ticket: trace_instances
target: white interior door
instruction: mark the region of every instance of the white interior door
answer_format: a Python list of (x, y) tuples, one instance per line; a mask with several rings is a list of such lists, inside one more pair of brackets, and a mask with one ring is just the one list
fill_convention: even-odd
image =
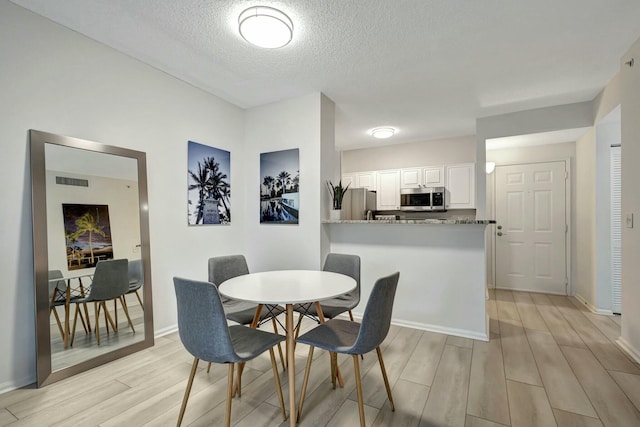
[(566, 253), (566, 203), (565, 196), (566, 169), (564, 161), (504, 166), (497, 166), (495, 172), (496, 226), (496, 287), (500, 288), (562, 294), (567, 294)]

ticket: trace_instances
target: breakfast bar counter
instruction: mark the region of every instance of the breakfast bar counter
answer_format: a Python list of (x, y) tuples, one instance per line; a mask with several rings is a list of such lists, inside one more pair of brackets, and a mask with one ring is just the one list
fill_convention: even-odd
[(361, 259), (361, 303), (353, 310), (356, 316), (362, 314), (372, 286), (376, 279), (395, 271), (401, 271), (393, 313), (393, 324), (486, 341), (489, 337), (488, 320), (486, 309), (486, 285), (487, 265), (486, 250), (487, 230), (493, 228), (494, 220), (446, 219), (406, 220), (323, 220), (323, 231), (329, 239), (331, 252), (359, 255)]

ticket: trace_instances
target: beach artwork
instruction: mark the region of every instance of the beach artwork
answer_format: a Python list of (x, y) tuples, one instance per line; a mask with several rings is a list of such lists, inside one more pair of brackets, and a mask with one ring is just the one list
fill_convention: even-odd
[(230, 152), (191, 141), (188, 141), (188, 215), (188, 225), (230, 224), (231, 220), (230, 207)]
[(298, 224), (299, 214), (299, 182), (300, 178), (299, 171), (299, 149), (291, 149), (281, 151), (260, 153), (260, 222), (275, 224)]
[(113, 259), (113, 250), (110, 227), (108, 205), (62, 204), (65, 235), (68, 270), (74, 270), (95, 267), (98, 261)]

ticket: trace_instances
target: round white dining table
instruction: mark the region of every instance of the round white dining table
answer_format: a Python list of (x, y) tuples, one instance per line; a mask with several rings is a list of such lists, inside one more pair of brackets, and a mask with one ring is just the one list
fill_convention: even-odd
[(289, 392), (289, 410), (290, 426), (296, 426), (296, 420), (294, 348), (294, 337), (293, 304), (316, 303), (316, 307), (320, 320), (324, 321), (319, 302), (350, 292), (356, 288), (356, 281), (351, 277), (341, 274), (331, 272), (307, 270), (279, 270), (254, 273), (235, 277), (223, 282), (219, 287), (219, 292), (224, 296), (238, 300), (259, 304), (253, 326), (257, 323), (262, 305), (267, 304), (282, 305), (286, 307), (286, 345)]

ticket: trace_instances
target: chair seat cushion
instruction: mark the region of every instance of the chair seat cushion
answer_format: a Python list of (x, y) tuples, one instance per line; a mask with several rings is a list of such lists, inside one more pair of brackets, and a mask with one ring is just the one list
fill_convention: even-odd
[(240, 362), (244, 362), (252, 359), (274, 346), (280, 342), (285, 340), (284, 336), (255, 329), (239, 325), (234, 325), (229, 327), (230, 337), (235, 351), (239, 359), (226, 361), (235, 363)]
[[(247, 325), (252, 323), (256, 310), (257, 304), (234, 300), (224, 304), (225, 314), (226, 318), (242, 325)], [(264, 305), (261, 312), (260, 321), (279, 315), (285, 311), (284, 307), (273, 305)]]
[(358, 354), (351, 351), (360, 330), (360, 325), (359, 323), (341, 319), (332, 319), (327, 322), (322, 324), (300, 336), (296, 341), (300, 343), (306, 344), (333, 352), (349, 354)]

